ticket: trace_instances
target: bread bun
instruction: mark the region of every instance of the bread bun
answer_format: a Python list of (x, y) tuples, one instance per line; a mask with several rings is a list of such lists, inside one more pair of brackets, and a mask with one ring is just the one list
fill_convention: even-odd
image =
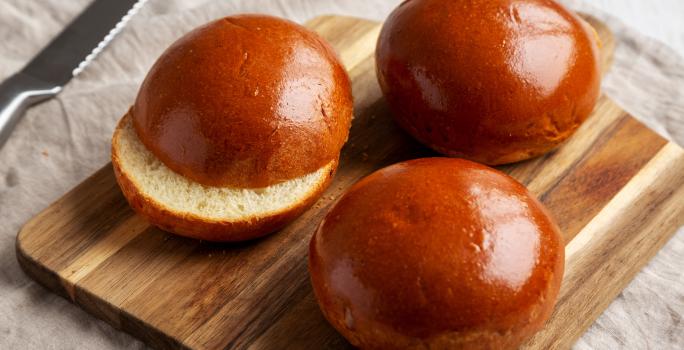
[(205, 186), (195, 182), (169, 169), (141, 143), (133, 128), (131, 115), (127, 114), (121, 120), (115, 131), (112, 143), (112, 162), (117, 181), (132, 208), (155, 225), (165, 230), (188, 237), (212, 241), (241, 241), (256, 238), (277, 230), (298, 216), (316, 200), (329, 185), (337, 166), (336, 158), (313, 173), (263, 188), (249, 189)]
[(488, 164), (500, 164), (514, 162), (540, 155), (552, 149), (570, 136), (590, 114), (594, 107), (600, 92), (599, 54), (596, 34), (587, 23), (555, 1), (547, 0), (473, 0), (469, 1), (409, 0), (401, 4), (388, 18), (379, 37), (376, 54), (379, 83), (396, 121), (419, 141), (445, 155), (467, 158)]
[(428, 158), (399, 163), (380, 170), (363, 179), (350, 188), (331, 209), (310, 241), (309, 268), (315, 296), (325, 316), (334, 327), (355, 346), (365, 349), (507, 349), (517, 347), (541, 327), (552, 311), (562, 278), (564, 262), (564, 245), (559, 230), (540, 203), (518, 181), (496, 170), (467, 160), (444, 158)]
[(135, 129), (142, 143), (170, 169), (198, 183), (210, 186), (227, 186), (245, 188), (265, 187), (310, 174), (335, 161), (348, 135), (352, 114), (352, 98), (349, 78), (331, 47), (316, 34), (295, 23), (264, 15), (238, 15), (216, 20), (189, 32), (174, 43), (159, 57), (143, 82), (131, 112)]
[(352, 99), (349, 78), (330, 46), (312, 32), (289, 21), (261, 15), (241, 15), (215, 20), (186, 34), (167, 49), (150, 70), (130, 111), (120, 121), (112, 141), (112, 162), (118, 183), (133, 209), (158, 227), (184, 236), (213, 241), (241, 241), (265, 235), (286, 225), (314, 203), (330, 183), (338, 164), (340, 149), (347, 138), (352, 116)]

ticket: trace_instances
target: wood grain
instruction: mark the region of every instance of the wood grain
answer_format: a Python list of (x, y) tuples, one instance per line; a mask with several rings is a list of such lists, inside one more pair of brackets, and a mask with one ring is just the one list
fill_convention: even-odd
[[(177, 237), (150, 226), (131, 211), (116, 184), (109, 164), (28, 222), (17, 237), (17, 257), (25, 272), (50, 289), (66, 297), (89, 312), (157, 348), (256, 349), (349, 348), (349, 344), (336, 333), (323, 318), (312, 294), (306, 266), (307, 244), (314, 229), (332, 202), (359, 178), (383, 166), (405, 159), (436, 155), (401, 132), (391, 120), (377, 85), (372, 55), (380, 24), (352, 18), (327, 16), (314, 19), (308, 25), (328, 39), (338, 51), (352, 78), (355, 101), (355, 118), (335, 181), (313, 208), (281, 232), (259, 240), (238, 244), (212, 244)], [(684, 221), (684, 151), (653, 133), (603, 96), (591, 118), (561, 148), (536, 159), (500, 168), (528, 186), (546, 204), (563, 230), (567, 244), (566, 275), (555, 312), (543, 331), (537, 334), (526, 347), (532, 349), (569, 348)], [(603, 41), (604, 67), (608, 67), (615, 42), (604, 26), (593, 20)]]

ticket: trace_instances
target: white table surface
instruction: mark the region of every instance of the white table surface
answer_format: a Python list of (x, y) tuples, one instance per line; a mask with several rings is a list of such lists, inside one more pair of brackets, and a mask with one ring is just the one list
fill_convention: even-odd
[[(0, 219), (5, 223), (0, 228), (0, 349), (99, 349), (144, 348), (140, 342), (95, 319), (60, 297), (55, 296), (31, 281), (19, 270), (14, 257), (14, 238), (19, 227), (32, 216), (109, 160), (108, 139), (119, 114), (129, 104), (140, 81), (152, 61), (167, 42), (189, 28), (211, 18), (240, 11), (267, 12), (288, 17), (301, 22), (317, 14), (335, 13), (382, 19), (397, 0), (151, 0), (141, 14), (97, 61), (67, 87), (59, 99), (45, 103), (30, 110), (0, 155)], [(675, 237), (618, 297), (575, 346), (579, 349), (684, 349), (684, 231), (680, 231)], [(88, 0), (2, 0), (0, 4), (0, 80), (17, 70), (75, 15), (84, 7)], [(619, 18), (642, 33), (666, 43), (684, 56), (684, 0), (592, 0), (591, 4)], [(684, 88), (684, 66), (660, 74), (680, 74), (683, 79), (670, 83), (673, 90)], [(659, 107), (631, 104), (631, 111), (648, 114)], [(684, 135), (684, 128), (677, 123), (670, 123), (670, 131)], [(679, 108), (684, 108), (684, 101), (667, 101)], [(662, 49), (658, 44), (649, 43), (646, 47)], [(147, 36), (159, 39), (145, 41)], [(605, 88), (610, 93), (613, 83)], [(670, 63), (677, 60), (670, 54)], [(640, 59), (649, 55), (640, 53)]]

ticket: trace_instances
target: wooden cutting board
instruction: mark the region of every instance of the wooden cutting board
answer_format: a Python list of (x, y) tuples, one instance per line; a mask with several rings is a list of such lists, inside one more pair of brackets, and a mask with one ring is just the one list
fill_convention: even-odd
[[(334, 44), (351, 75), (355, 99), (355, 116), (349, 142), (342, 152), (341, 165), (333, 184), (313, 208), (281, 232), (256, 241), (238, 244), (213, 244), (176, 237), (153, 227), (132, 212), (118, 188), (109, 164), (27, 223), (17, 237), (17, 258), (26, 273), (96, 316), (158, 348), (198, 348), (311, 349), (351, 347), (326, 323), (313, 297), (307, 270), (308, 240), (330, 204), (354, 182), (378, 168), (403, 160), (435, 154), (413, 141), (392, 123), (377, 84), (372, 54), (381, 24), (352, 18), (320, 17), (307, 24)], [(607, 98), (602, 96), (593, 115), (565, 145), (544, 157), (501, 168), (528, 186), (551, 211), (565, 235), (567, 255), (565, 277), (555, 312), (545, 328), (525, 346), (534, 349), (568, 348), (601, 313), (651, 257), (666, 243), (676, 228), (684, 224), (684, 152), (639, 123)], [(605, 62), (609, 62), (614, 46), (613, 38), (602, 24), (594, 22), (603, 40)]]

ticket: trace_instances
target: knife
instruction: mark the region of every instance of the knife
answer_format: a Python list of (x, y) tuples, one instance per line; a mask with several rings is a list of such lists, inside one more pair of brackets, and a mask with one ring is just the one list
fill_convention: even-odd
[(123, 28), (128, 21), (144, 4), (148, 0), (95, 0), (35, 57), (21, 70), (0, 84), (0, 148), (4, 145), (13, 129), (27, 107), (55, 96), (61, 91), (62, 87), (85, 68)]

